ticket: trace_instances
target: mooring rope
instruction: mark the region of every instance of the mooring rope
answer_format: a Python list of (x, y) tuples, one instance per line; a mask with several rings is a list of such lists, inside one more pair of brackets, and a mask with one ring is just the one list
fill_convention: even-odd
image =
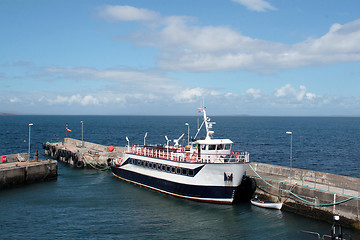
[[(269, 186), (282, 191), (288, 192), (295, 197), (309, 204), (319, 206), (330, 206), (337, 205), (343, 203), (344, 203), (353, 199), (359, 199), (360, 197), (351, 196), (350, 198), (340, 201), (332, 203), (318, 203), (309, 201), (299, 196), (291, 191), (291, 188), (290, 190), (276, 187), (270, 183), (268, 182), (256, 172), (254, 168), (249, 164), (251, 168), (257, 176)], [(317, 190), (324, 191), (324, 190), (313, 188)], [(335, 193), (333, 194), (337, 194), (339, 193)], [(306, 187), (305, 185), (304, 187)]]
[(92, 164), (89, 160), (87, 160), (84, 153), (80, 152), (79, 153), (83, 158), (87, 164), (88, 164), (95, 169), (98, 170), (102, 171), (110, 169), (110, 167), (105, 167), (101, 165), (97, 164), (96, 165)]

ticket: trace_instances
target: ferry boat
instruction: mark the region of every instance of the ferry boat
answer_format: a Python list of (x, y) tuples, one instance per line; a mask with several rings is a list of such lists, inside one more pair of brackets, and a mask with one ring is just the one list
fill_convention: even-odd
[(169, 141), (166, 136), (167, 145), (141, 145), (127, 146), (127, 150), (122, 158), (114, 159), (111, 165), (113, 175), (120, 179), (174, 196), (198, 201), (228, 204), (232, 204), (234, 200), (236, 189), (241, 183), (246, 170), (249, 164), (249, 153), (245, 152), (236, 152), (232, 151), (232, 146), (233, 142), (229, 139), (219, 139), (213, 138), (214, 131), (211, 130), (215, 122), (211, 122), (206, 113), (206, 109), (204, 106), (199, 112), (203, 111), (203, 121), (195, 136), (195, 139), (204, 125), (206, 129), (206, 137), (199, 140), (192, 140), (188, 145), (183, 147), (178, 143), (184, 134), (178, 139), (174, 141), (174, 145), (169, 145)]

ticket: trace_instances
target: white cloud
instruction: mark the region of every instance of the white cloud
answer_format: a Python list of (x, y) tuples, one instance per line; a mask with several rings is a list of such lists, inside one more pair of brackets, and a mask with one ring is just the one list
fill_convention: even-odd
[(156, 71), (143, 71), (131, 69), (108, 69), (86, 68), (65, 68), (53, 67), (51, 68), (45, 68), (44, 71), (55, 75), (59, 78), (68, 78), (82, 80), (86, 81), (92, 79), (98, 81), (105, 81), (126, 84), (128, 88), (135, 87), (138, 89), (160, 88), (160, 86), (164, 86), (177, 80), (167, 77), (163, 74)]
[[(318, 38), (309, 39), (292, 45), (273, 42), (252, 38), (225, 26), (197, 26), (194, 18), (179, 16), (166, 17), (158, 15), (158, 18), (148, 18), (147, 26), (149, 31), (144, 30), (130, 34), (127, 38), (140, 46), (150, 46), (158, 48), (159, 52), (157, 63), (159, 67), (166, 70), (195, 72), (208, 71), (216, 71), (240, 69), (244, 69), (264, 73), (270, 73), (275, 70), (311, 66), (335, 64), (356, 61), (360, 61), (360, 19), (343, 25), (334, 23), (330, 28), (328, 33)], [(251, 1), (244, 1), (244, 4)]]
[(179, 92), (174, 96), (174, 100), (177, 102), (182, 102), (189, 103), (194, 102), (200, 98), (202, 96), (204, 96), (205, 90), (206, 89), (200, 88), (195, 88), (189, 89), (191, 88), (186, 88)]
[(79, 94), (74, 94), (76, 95), (66, 96), (57, 95), (55, 99), (53, 99), (49, 98), (48, 101), (50, 104), (69, 104), (67, 105), (79, 104), (83, 106), (93, 105), (97, 105), (99, 104), (99, 100), (93, 96), (89, 95), (82, 96)]
[(261, 97), (261, 89), (257, 89), (251, 88), (247, 90), (246, 93), (248, 95), (255, 99), (257, 99)]
[(22, 100), (17, 97), (13, 97), (9, 99), (10, 103), (15, 103), (22, 102), (20, 101)]
[(239, 3), (243, 5), (249, 9), (254, 11), (263, 12), (267, 11), (268, 10), (276, 10), (276, 8), (271, 5), (271, 4), (266, 1), (262, 0), (232, 0), (235, 2)]
[(295, 100), (299, 102), (303, 101), (304, 100), (313, 100), (317, 97), (316, 94), (312, 93), (308, 93), (306, 87), (302, 85), (299, 86), (299, 90), (298, 91), (290, 84), (286, 84), (286, 85), (278, 89), (275, 89), (274, 96), (277, 98), (284, 98), (288, 100)]
[(108, 5), (100, 8), (99, 15), (101, 17), (109, 21), (121, 22), (126, 21), (145, 21), (152, 20), (156, 19), (158, 15), (156, 12), (145, 9), (136, 8), (131, 6), (118, 6)]

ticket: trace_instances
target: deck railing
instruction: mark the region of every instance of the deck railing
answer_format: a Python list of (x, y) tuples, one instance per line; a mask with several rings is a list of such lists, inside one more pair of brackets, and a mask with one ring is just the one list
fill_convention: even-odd
[(168, 160), (180, 162), (185, 162), (208, 163), (231, 163), (238, 162), (245, 163), (249, 162), (249, 153), (245, 152), (233, 152), (229, 155), (220, 154), (216, 154), (200, 153), (200, 156), (197, 151), (191, 152), (182, 148), (177, 148), (169, 146), (169, 148), (164, 148), (156, 146), (134, 146), (130, 148), (129, 154), (130, 153), (138, 155)]

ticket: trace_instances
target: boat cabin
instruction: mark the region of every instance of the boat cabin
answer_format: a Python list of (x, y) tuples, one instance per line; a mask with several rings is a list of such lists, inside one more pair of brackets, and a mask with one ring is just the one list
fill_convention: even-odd
[(191, 144), (190, 153), (195, 153), (199, 156), (200, 156), (201, 160), (211, 161), (219, 158), (220, 157), (224, 157), (231, 154), (231, 148), (233, 143), (231, 140), (227, 139), (207, 139), (203, 140), (198, 140), (194, 142)]

